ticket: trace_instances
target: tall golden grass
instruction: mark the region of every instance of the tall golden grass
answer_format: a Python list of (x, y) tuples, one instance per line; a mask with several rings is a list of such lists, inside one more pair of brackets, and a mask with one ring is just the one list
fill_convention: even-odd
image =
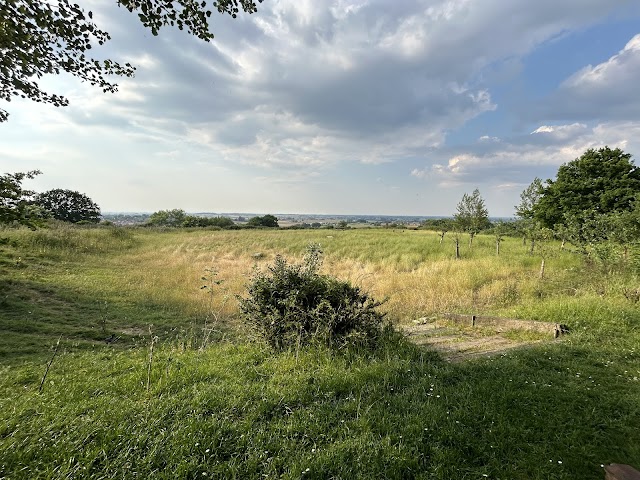
[[(292, 261), (300, 261), (307, 246), (313, 243), (320, 244), (324, 254), (323, 272), (352, 282), (379, 299), (388, 299), (382, 308), (393, 322), (407, 322), (419, 317), (445, 312), (497, 312), (507, 310), (512, 305), (571, 288), (574, 271), (583, 263), (579, 256), (560, 249), (559, 244), (547, 246), (546, 250), (555, 252), (547, 259), (546, 279), (538, 279), (540, 257), (530, 255), (520, 239), (503, 239), (500, 256), (496, 255), (494, 237), (478, 235), (472, 248), (462, 241), (462, 259), (455, 260), (453, 240), (447, 236), (441, 244), (438, 233), (426, 231), (376, 229), (338, 230), (248, 230), (232, 231), (198, 230), (92, 229), (58, 228), (53, 230), (15, 234), (41, 254), (58, 256), (57, 268), (64, 268), (64, 261), (74, 262), (81, 256), (83, 268), (72, 275), (57, 277), (71, 286), (105, 292), (105, 296), (127, 298), (140, 302), (177, 305), (186, 315), (201, 317), (213, 311), (227, 322), (234, 323), (239, 319), (236, 296), (243, 295), (254, 268), (266, 268), (278, 254)], [(211, 289), (201, 289), (207, 269), (214, 269), (223, 283)], [(585, 288), (583, 279), (579, 288)]]
[[(490, 311), (500, 309), (525, 297), (539, 295), (539, 291), (556, 282), (562, 283), (571, 267), (580, 264), (577, 256), (558, 250), (554, 258), (548, 260), (547, 281), (538, 280), (539, 257), (529, 255), (519, 239), (508, 239), (503, 242), (500, 256), (495, 255), (493, 239), (489, 236), (477, 238), (472, 248), (465, 246), (460, 260), (454, 258), (453, 242), (448, 238), (440, 245), (438, 234), (426, 231), (399, 231), (374, 229), (337, 231), (180, 231), (158, 232), (137, 231), (134, 235), (139, 242), (136, 248), (105, 257), (105, 261), (120, 264), (120, 275), (112, 280), (111, 288), (161, 303), (166, 301), (183, 305), (190, 314), (203, 315), (208, 308), (217, 310), (231, 322), (238, 316), (237, 303), (228, 299), (242, 294), (254, 268), (266, 268), (278, 254), (299, 262), (307, 245), (319, 242), (324, 252), (323, 272), (347, 280), (369, 292), (378, 299), (387, 299), (384, 309), (392, 321), (401, 322), (446, 311)], [(200, 289), (203, 283), (201, 279), (207, 268), (213, 268), (224, 283), (214, 288), (212, 296)]]

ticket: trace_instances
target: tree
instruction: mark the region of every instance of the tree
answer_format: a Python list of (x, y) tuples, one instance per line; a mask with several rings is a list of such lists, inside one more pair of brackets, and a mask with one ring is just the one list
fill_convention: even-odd
[(500, 247), (502, 240), (503, 242), (504, 236), (509, 232), (509, 227), (502, 220), (494, 225), (493, 232), (495, 241), (496, 249), (496, 255), (498, 256), (500, 253)]
[(11, 225), (11, 224), (24, 225), (34, 229), (39, 224), (40, 212), (38, 208), (33, 205), (32, 198), (36, 193), (22, 188), (22, 181), (25, 179), (31, 179), (42, 173), (37, 170), (31, 171), (0, 175), (0, 224)]
[(470, 237), (470, 247), (472, 244), (474, 236), (482, 230), (490, 226), (488, 215), (488, 211), (477, 187), (470, 196), (465, 193), (457, 206), (457, 210), (454, 216), (455, 223), (460, 231), (469, 233)]
[(607, 238), (623, 248), (623, 260), (627, 261), (629, 253), (629, 246), (640, 241), (640, 200), (635, 200), (633, 210), (622, 212), (617, 212), (613, 214), (607, 215), (608, 231), (610, 232)]
[(566, 218), (578, 217), (589, 211), (599, 215), (633, 210), (633, 203), (640, 194), (640, 169), (633, 164), (630, 155), (617, 148), (613, 150), (607, 147), (597, 150), (589, 149), (582, 156), (560, 167), (555, 180), (547, 180), (541, 191), (541, 196), (533, 207), (533, 217), (546, 227), (551, 228), (558, 224), (566, 224)]
[(432, 218), (422, 221), (421, 227), (430, 230), (434, 230), (440, 232), (440, 244), (442, 244), (444, 238), (447, 232), (453, 229), (455, 225), (453, 221), (449, 218)]
[(100, 209), (97, 204), (86, 195), (75, 191), (63, 189), (55, 189), (39, 194), (35, 198), (35, 204), (42, 208), (46, 215), (50, 216), (58, 220), (74, 223), (84, 222), (93, 223), (98, 223), (101, 218), (101, 214)]
[(263, 216), (257, 216), (250, 218), (246, 225), (256, 227), (261, 227), (278, 228), (279, 226), (277, 217), (272, 215), (268, 214)]
[(189, 227), (211, 227), (228, 228), (236, 224), (229, 218), (221, 216), (215, 217), (205, 217), (190, 215), (184, 216), (184, 218), (180, 226)]
[[(130, 63), (121, 64), (112, 60), (97, 60), (86, 55), (96, 43), (101, 46), (111, 38), (108, 33), (98, 28), (92, 21), (92, 12), (84, 10), (69, 0), (0, 0), (0, 98), (9, 102), (12, 97), (21, 97), (58, 106), (68, 106), (68, 100), (63, 96), (43, 91), (37, 83), (45, 74), (58, 74), (65, 72), (99, 87), (105, 92), (117, 92), (117, 84), (107, 81), (107, 76), (113, 75), (128, 77), (133, 76), (135, 69)], [(207, 1), (200, 2), (193, 0), (118, 0), (117, 4), (138, 15), (139, 20), (156, 36), (163, 26), (175, 26), (207, 42), (214, 38), (209, 29), (209, 18), (212, 13), (207, 7)], [(216, 0), (212, 5), (219, 13), (228, 14), (235, 18), (241, 9), (248, 13), (258, 11), (254, 0)], [(9, 113), (0, 108), (0, 122), (6, 121)]]
[(184, 210), (180, 209), (175, 209), (171, 210), (163, 210), (155, 212), (150, 216), (146, 223), (147, 225), (152, 226), (180, 227), (184, 225), (187, 216)]
[(535, 208), (542, 197), (543, 187), (542, 180), (536, 177), (530, 185), (520, 194), (521, 202), (519, 205), (515, 206), (516, 216), (518, 219), (518, 226), (522, 233), (523, 241), (523, 245), (527, 244), (525, 239), (530, 238), (530, 254), (533, 254), (535, 246), (535, 241), (537, 234), (541, 227), (539, 223), (535, 218)]
[(534, 208), (542, 196), (543, 184), (540, 178), (536, 177), (533, 181), (520, 195), (521, 203), (517, 206), (515, 206), (516, 216), (521, 219), (532, 219), (534, 216)]

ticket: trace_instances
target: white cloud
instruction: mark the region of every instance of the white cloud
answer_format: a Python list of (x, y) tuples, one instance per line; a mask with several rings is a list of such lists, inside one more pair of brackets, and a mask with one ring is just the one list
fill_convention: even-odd
[(215, 22), (216, 40), (206, 45), (176, 31), (163, 30), (158, 38), (152, 37), (121, 9), (95, 4), (99, 18), (114, 31), (111, 51), (139, 66), (135, 79), (121, 81), (121, 92), (112, 98), (96, 94), (95, 90), (81, 88), (71, 101), (74, 108), (64, 112), (73, 121), (84, 126), (103, 122), (110, 128), (130, 130), (132, 125), (153, 137), (163, 134), (183, 135), (184, 141), (204, 145), (234, 161), (263, 165), (319, 165), (347, 161), (388, 162), (443, 143), (449, 131), (457, 129), (471, 119), (496, 108), (489, 90), (477, 83), (481, 68), (529, 51), (538, 44), (568, 29), (594, 20), (621, 2), (571, 0), (555, 6), (551, 17), (548, 3), (486, 1), (481, 4), (464, 0), (447, 0), (425, 4), (417, 0), (395, 4), (373, 1), (344, 1), (326, 2), (275, 0), (260, 5), (259, 14), (232, 20), (221, 17)]
[[(560, 163), (576, 157), (588, 146), (610, 145), (633, 147), (639, 105), (632, 80), (638, 78), (638, 36), (608, 62), (581, 70), (564, 82), (552, 113), (541, 118), (532, 134), (509, 138), (504, 132), (472, 130), (477, 142), (464, 148), (447, 144), (449, 138), (472, 120), (499, 108), (490, 78), (500, 76), (503, 81), (519, 74), (522, 60), (540, 44), (601, 21), (629, 0), (509, 0), (409, 0), (397, 2), (382, 0), (270, 0), (259, 5), (259, 14), (231, 19), (225, 16), (214, 17), (215, 40), (208, 45), (176, 30), (165, 29), (155, 38), (130, 14), (111, 1), (85, 0), (94, 10), (96, 21), (112, 34), (113, 41), (94, 50), (98, 58), (112, 58), (137, 64), (136, 78), (120, 80), (120, 92), (113, 96), (64, 76), (43, 82), (72, 100), (67, 109), (17, 102), (9, 104), (12, 116), (0, 145), (0, 151), (14, 170), (27, 163), (57, 172), (54, 181), (79, 176), (77, 164), (102, 173), (84, 178), (105, 199), (113, 194), (113, 184), (130, 185), (117, 205), (144, 198), (147, 205), (162, 201), (156, 208), (167, 208), (183, 194), (195, 205), (197, 195), (207, 203), (209, 188), (202, 171), (216, 178), (216, 194), (224, 192), (231, 205), (262, 205), (273, 193), (273, 180), (291, 178), (295, 184), (318, 183), (342, 176), (344, 163), (352, 171), (392, 171), (394, 163), (401, 174), (431, 184), (458, 186), (478, 182), (503, 190), (524, 181), (535, 168), (551, 171)], [(594, 111), (607, 112), (597, 127), (589, 123)], [(286, 189), (279, 189), (280, 205), (286, 205)], [(335, 196), (335, 206), (348, 202)], [(147, 185), (139, 193), (132, 185)], [(385, 209), (390, 202), (376, 198)], [(108, 167), (119, 173), (107, 175)]]
[(562, 82), (557, 91), (549, 97), (548, 101), (540, 108), (535, 109), (536, 114), (553, 119), (562, 119), (569, 118), (585, 120), (605, 120), (616, 121), (636, 119), (640, 117), (640, 98), (637, 93), (640, 76), (640, 34), (633, 37), (618, 53), (612, 56), (606, 61), (594, 66), (588, 65), (578, 71)]
[(595, 66), (589, 65), (580, 70), (564, 81), (562, 87), (569, 89), (598, 91), (602, 89), (610, 88), (612, 84), (619, 85), (628, 86), (628, 81), (632, 79), (637, 80), (637, 74), (640, 67), (640, 34), (633, 37), (618, 54), (614, 55), (607, 61)]
[(563, 140), (572, 138), (588, 130), (587, 125), (580, 123), (575, 123), (568, 125), (556, 125), (558, 126), (543, 125), (535, 129), (530, 135), (540, 135), (545, 137), (548, 139)]
[(607, 145), (613, 148), (618, 147), (629, 152), (640, 151), (640, 122), (619, 122), (617, 123), (604, 123), (589, 127), (583, 124), (558, 125), (554, 126), (543, 125), (534, 130), (531, 134), (504, 139), (500, 142), (490, 143), (480, 140), (477, 144), (470, 146), (467, 151), (446, 157), (446, 161), (433, 164), (430, 169), (415, 169), (412, 175), (419, 178), (436, 180), (441, 186), (462, 185), (484, 185), (493, 188), (504, 188), (504, 185), (528, 185), (535, 176), (553, 177), (560, 165), (577, 158), (590, 148), (600, 148)]

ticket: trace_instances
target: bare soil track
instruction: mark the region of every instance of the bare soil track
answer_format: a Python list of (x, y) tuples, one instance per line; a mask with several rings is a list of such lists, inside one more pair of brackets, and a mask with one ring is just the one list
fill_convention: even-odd
[[(457, 362), (502, 354), (510, 350), (540, 343), (546, 341), (553, 341), (554, 335), (550, 334), (546, 335), (540, 334), (520, 339), (505, 334), (522, 329), (506, 318), (503, 324), (492, 322), (493, 326), (489, 328), (485, 327), (477, 328), (462, 325), (446, 319), (416, 321), (413, 325), (402, 326), (401, 330), (412, 343), (433, 349), (441, 353), (444, 358), (452, 362)], [(549, 332), (553, 331), (553, 324), (549, 324)]]

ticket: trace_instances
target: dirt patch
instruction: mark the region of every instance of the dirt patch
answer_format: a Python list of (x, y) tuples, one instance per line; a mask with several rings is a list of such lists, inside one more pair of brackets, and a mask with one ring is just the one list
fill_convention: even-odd
[(130, 327), (128, 328), (121, 328), (117, 330), (118, 332), (119, 333), (131, 336), (149, 336), (149, 332), (148, 328), (146, 329), (135, 327)]
[(426, 321), (422, 320), (412, 325), (401, 327), (401, 330), (411, 342), (438, 351), (446, 359), (452, 362), (457, 362), (502, 354), (510, 350), (536, 344), (546, 340), (551, 341), (554, 337), (537, 332), (533, 334), (529, 330), (519, 338), (518, 331), (512, 323), (510, 328), (500, 325), (478, 327), (470, 326), (464, 326), (449, 320), (436, 320)]

